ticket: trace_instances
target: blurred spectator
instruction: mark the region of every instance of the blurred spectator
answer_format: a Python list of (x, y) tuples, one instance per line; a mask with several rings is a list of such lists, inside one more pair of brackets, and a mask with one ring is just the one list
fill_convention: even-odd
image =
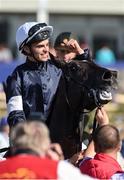
[(13, 153), (12, 157), (8, 158), (5, 160), (0, 162), (0, 178), (3, 179), (59, 179), (63, 180), (65, 179), (69, 179), (73, 180), (78, 179), (78, 180), (83, 179), (90, 180), (91, 178), (85, 175), (82, 175), (79, 170), (68, 163), (64, 161), (58, 161), (57, 158), (61, 157), (62, 153), (62, 152), (59, 146), (51, 145), (50, 144), (49, 132), (47, 126), (41, 122), (35, 121), (29, 121), (22, 123), (18, 123), (12, 130), (10, 134), (10, 140), (12, 147), (12, 153)]
[(87, 60), (91, 59), (89, 51), (89, 49), (82, 49), (79, 44), (77, 40), (75, 39), (74, 35), (70, 32), (63, 32), (59, 34), (56, 39), (54, 45), (54, 47), (56, 51), (56, 56), (58, 59), (59, 60), (65, 60), (63, 61), (68, 62), (74, 59), (77, 60)]
[(6, 46), (8, 45), (3, 44), (5, 43), (0, 43), (0, 63), (8, 63), (12, 61), (13, 59), (12, 53), (11, 50)]
[(96, 54), (95, 58), (97, 63), (103, 65), (111, 65), (115, 63), (116, 62), (116, 58), (114, 52), (112, 51), (113, 50), (108, 47), (110, 46), (104, 45), (100, 48), (102, 49), (99, 49), (96, 53)]
[[(7, 118), (5, 117), (3, 117), (0, 121), (0, 149), (4, 148), (9, 147), (9, 126), (7, 122)], [(0, 153), (0, 157), (1, 155), (3, 157), (6, 152), (2, 153)]]

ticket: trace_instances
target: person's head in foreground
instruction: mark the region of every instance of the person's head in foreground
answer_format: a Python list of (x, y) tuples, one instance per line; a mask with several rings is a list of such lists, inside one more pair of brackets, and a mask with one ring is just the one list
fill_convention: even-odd
[(41, 156), (45, 156), (48, 149), (50, 145), (50, 140), (48, 128), (47, 129), (46, 125), (38, 121), (29, 121), (21, 123), (20, 123), (16, 125), (16, 127), (11, 130), (10, 136), (11, 146), (12, 146), (14, 151), (18, 150), (19, 149), (27, 149), (31, 150), (35, 152), (39, 155)]
[[(80, 180), (84, 178), (85, 179), (90, 180), (91, 178), (87, 176), (81, 174), (81, 172), (77, 169), (68, 163), (64, 161), (59, 161), (54, 158), (53, 159), (48, 156), (48, 154), (51, 155), (51, 154), (47, 152), (50, 147), (50, 141), (48, 129), (43, 123), (36, 121), (26, 121), (28, 122), (18, 123), (12, 130), (11, 128), (10, 139), (13, 152), (12, 157), (8, 158), (4, 161), (0, 161), (0, 179), (72, 179), (76, 179)], [(51, 148), (53, 148), (52, 145)], [(58, 149), (53, 149), (56, 150)], [(53, 153), (52, 156), (53, 158)]]
[(95, 151), (98, 153), (117, 153), (119, 151), (120, 147), (120, 137), (119, 132), (117, 128), (115, 126), (111, 125), (108, 124), (108, 125), (101, 126), (101, 127), (97, 129), (93, 137), (95, 147)]

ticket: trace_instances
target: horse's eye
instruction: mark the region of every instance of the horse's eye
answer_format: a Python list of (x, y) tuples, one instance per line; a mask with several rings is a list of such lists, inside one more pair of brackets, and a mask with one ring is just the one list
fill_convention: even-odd
[(71, 71), (77, 71), (78, 67), (76, 66), (72, 66), (71, 69)]

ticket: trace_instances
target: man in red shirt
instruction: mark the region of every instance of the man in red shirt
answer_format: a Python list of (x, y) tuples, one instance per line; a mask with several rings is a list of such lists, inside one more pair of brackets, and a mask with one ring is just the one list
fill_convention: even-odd
[[(97, 115), (96, 117), (100, 127), (96, 130), (93, 136), (93, 142), (92, 140), (88, 147), (88, 148), (85, 153), (85, 158), (82, 162), (80, 166), (80, 169), (82, 173), (87, 174), (95, 178), (102, 179), (110, 179), (111, 176), (117, 172), (122, 171), (122, 170), (118, 162), (117, 161), (117, 153), (120, 149), (120, 137), (119, 132), (117, 128), (113, 126), (108, 124), (109, 122), (108, 116), (103, 108), (99, 109), (98, 110)], [(93, 157), (94, 155), (94, 159)]]

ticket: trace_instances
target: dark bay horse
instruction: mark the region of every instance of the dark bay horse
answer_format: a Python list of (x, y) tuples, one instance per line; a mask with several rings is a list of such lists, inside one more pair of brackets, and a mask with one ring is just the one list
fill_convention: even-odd
[(61, 78), (54, 101), (54, 105), (49, 118), (48, 119), (47, 124), (50, 130), (51, 138), (53, 142), (59, 142), (61, 145), (64, 152), (65, 157), (67, 158), (69, 157), (79, 150), (79, 144), (80, 134), (78, 130), (79, 124), (79, 117), (82, 110), (91, 111), (97, 107), (107, 103), (112, 100), (112, 89), (115, 87), (117, 78), (117, 72), (101, 67), (97, 65), (92, 61), (82, 60), (84, 61), (78, 61), (74, 60), (69, 63), (65, 63), (62, 61), (56, 63), (61, 67), (63, 71), (63, 75)]

